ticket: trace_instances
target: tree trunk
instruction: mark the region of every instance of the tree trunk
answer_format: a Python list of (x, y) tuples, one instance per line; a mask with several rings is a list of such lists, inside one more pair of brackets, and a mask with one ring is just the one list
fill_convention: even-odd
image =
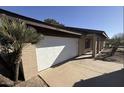
[(14, 80), (16, 84), (18, 82), (19, 74), (19, 70), (21, 59), (21, 52), (18, 52), (17, 57), (16, 55), (16, 60), (14, 64)]
[(14, 68), (15, 66), (14, 78), (15, 82), (18, 82), (19, 72), (19, 68), (20, 62), (18, 62), (13, 65), (15, 65)]

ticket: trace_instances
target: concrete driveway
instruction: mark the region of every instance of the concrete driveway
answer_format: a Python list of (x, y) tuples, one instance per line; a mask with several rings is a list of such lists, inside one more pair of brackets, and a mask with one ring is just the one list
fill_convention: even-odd
[[(39, 72), (39, 76), (40, 76), (45, 80), (47, 84), (53, 87), (69, 87), (74, 86), (74, 84), (82, 80), (84, 81), (94, 78), (102, 76), (106, 74), (110, 74), (111, 73), (122, 69), (123, 68), (123, 64), (115, 62), (110, 62), (95, 60), (91, 58), (87, 59), (83, 59), (85, 58), (82, 56), (76, 58), (75, 59), (63, 64), (59, 66), (49, 68), (43, 71)], [(102, 82), (104, 82), (103, 80)]]

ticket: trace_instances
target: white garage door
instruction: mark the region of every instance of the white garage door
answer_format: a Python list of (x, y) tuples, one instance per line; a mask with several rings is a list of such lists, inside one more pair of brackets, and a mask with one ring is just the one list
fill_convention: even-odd
[(38, 65), (38, 71), (40, 71), (50, 67), (53, 65), (57, 64), (63, 61), (76, 56), (78, 55), (78, 38), (71, 38), (59, 37), (49, 36), (45, 36), (44, 39), (39, 42), (36, 46), (37, 63)]

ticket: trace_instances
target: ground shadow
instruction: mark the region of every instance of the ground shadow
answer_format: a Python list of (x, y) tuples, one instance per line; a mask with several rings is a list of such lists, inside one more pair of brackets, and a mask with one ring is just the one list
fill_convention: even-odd
[(115, 72), (113, 72), (109, 74), (104, 74), (104, 75), (93, 78), (86, 80), (80, 80), (80, 81), (75, 83), (73, 86), (76, 87), (124, 87), (124, 69), (120, 70)]
[(0, 74), (8, 78), (12, 79), (10, 72), (10, 70), (9, 70), (7, 65), (3, 59), (2, 59), (0, 55)]
[(0, 84), (0, 87), (12, 87), (6, 84)]
[[(92, 55), (88, 54), (90, 56), (85, 56), (85, 53), (83, 57), (83, 54), (80, 58), (80, 56), (76, 56), (69, 59), (61, 62), (52, 66), (51, 68), (54, 68), (64, 64), (68, 62), (68, 61), (72, 62), (70, 61), (77, 60), (85, 59), (89, 59), (93, 58)], [(78, 59), (78, 57), (79, 57), (79, 58)]]
[(69, 61), (71, 61), (78, 57), (78, 56), (71, 58), (67, 60), (61, 62), (50, 67), (53, 68), (54, 68), (64, 64), (68, 62)]
[(73, 59), (73, 60), (77, 60), (86, 59), (90, 59), (94, 57), (90, 56), (86, 56), (88, 57), (82, 57)]
[[(14, 74), (12, 70), (12, 65), (7, 64), (9, 63), (8, 61), (8, 63), (4, 61), (2, 57), (0, 55), (0, 74), (9, 79), (13, 81), (14, 81), (14, 76), (13, 78)], [(22, 64), (20, 64), (19, 73), (19, 80), (24, 80), (24, 78), (22, 70), (21, 71)]]

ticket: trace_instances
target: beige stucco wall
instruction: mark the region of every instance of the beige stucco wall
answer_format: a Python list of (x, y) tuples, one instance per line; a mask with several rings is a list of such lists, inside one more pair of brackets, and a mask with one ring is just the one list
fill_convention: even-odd
[[(85, 48), (84, 49), (84, 50), (83, 54), (84, 53), (92, 51), (93, 47), (93, 37), (91, 36), (89, 36), (84, 39), (88, 38), (91, 39), (90, 46), (90, 48)], [(84, 46), (85, 47), (85, 40), (84, 42)]]
[(79, 56), (83, 54), (84, 50), (84, 44), (85, 36), (81, 36), (79, 39), (78, 48), (78, 54)]
[[(82, 37), (80, 37), (79, 42), (79, 55), (85, 54), (87, 52), (92, 51), (93, 53), (93, 57), (95, 57), (97, 53), (98, 53), (103, 49), (105, 40), (102, 36), (94, 34), (92, 34), (88, 36), (82, 35)], [(91, 40), (91, 44), (90, 48), (85, 49), (85, 40), (86, 38), (90, 38)], [(98, 42), (97, 40), (98, 37)]]
[(36, 55), (36, 49), (34, 45), (30, 44), (26, 45), (23, 49), (22, 54), (22, 67), (25, 81), (26, 80), (27, 80), (31, 78), (32, 77), (36, 76), (37, 74), (37, 70), (38, 72), (37, 68)]
[[(22, 55), (22, 68), (24, 76), (24, 79), (27, 80), (37, 75), (38, 71), (36, 55), (36, 49), (35, 45), (29, 44), (23, 48)], [(80, 37), (79, 42), (79, 46), (78, 44), (79, 47), (78, 54), (81, 55), (85, 53), (87, 51), (94, 49), (93, 54), (93, 56), (94, 58), (97, 50), (97, 46), (96, 35), (93, 35), (93, 37), (91, 37), (92, 41), (91, 43), (91, 47), (89, 49), (85, 49), (85, 40), (86, 36), (84, 36)], [(104, 44), (104, 40), (101, 39), (99, 44), (101, 44), (100, 47), (103, 48)]]
[[(80, 37), (79, 42), (79, 55), (85, 54), (87, 52), (92, 51), (93, 47), (93, 37), (92, 36), (88, 36), (82, 35), (82, 37)], [(91, 39), (91, 43), (90, 48), (85, 49), (85, 40), (86, 38), (90, 38)]]

